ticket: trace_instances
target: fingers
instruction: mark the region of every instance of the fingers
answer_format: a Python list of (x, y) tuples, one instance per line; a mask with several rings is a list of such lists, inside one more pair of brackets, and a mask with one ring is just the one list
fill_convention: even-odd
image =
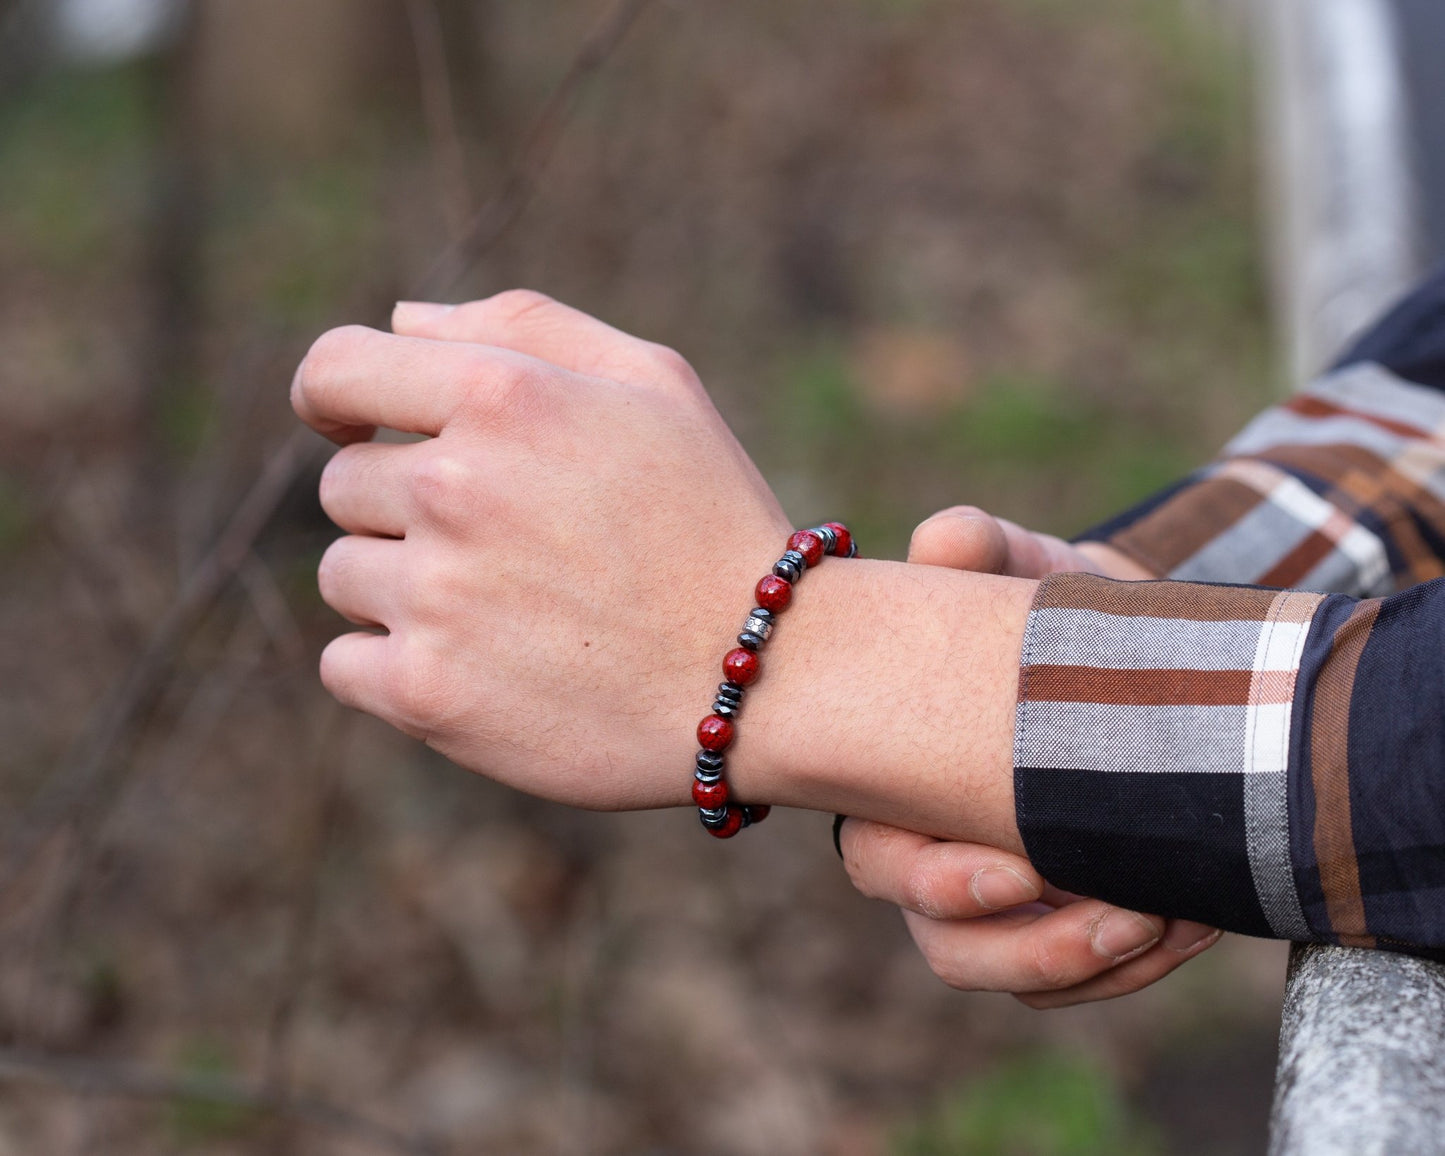
[(297, 415), (323, 435), (342, 443), (368, 440), (377, 426), (436, 436), (465, 403), (498, 404), (511, 400), (521, 390), (538, 386), (546, 369), (505, 350), (387, 334), (357, 325), (330, 330), (315, 342), (298, 369), (292, 384), (292, 403)]
[(398, 538), (404, 538), (412, 510), (406, 471), (412, 450), (410, 446), (364, 442), (347, 446), (336, 452), (323, 470), (319, 490), (322, 508), (331, 520), (348, 533)]
[(966, 919), (1037, 900), (1045, 887), (1042, 879), (1027, 861), (986, 846), (940, 841), (870, 821), (849, 818), (842, 827), (839, 840), (850, 879), (864, 895), (893, 903), (933, 919)]
[(338, 539), (325, 551), (318, 569), (318, 584), (323, 600), (347, 620), (359, 625), (388, 628), (395, 622), (398, 610), (396, 603), (403, 575), (402, 544), (394, 540), (354, 535)]
[(343, 705), (376, 714), (376, 704), (384, 701), (382, 673), (386, 668), (390, 639), (384, 636), (354, 631), (335, 638), (323, 650), (320, 661), (320, 678), (327, 690)]
[(964, 990), (983, 990), (1030, 994), (1059, 992), (1078, 986), (1149, 951), (1164, 936), (1164, 921), (1088, 900), (1035, 916), (1022, 912), (1009, 912), (976, 920), (938, 921), (905, 911), (905, 919), (911, 934), (935, 973), (949, 985)]
[(1058, 1008), (1114, 998), (1141, 990), (1163, 978), (1182, 964), (1198, 956), (1218, 942), (1223, 933), (1193, 922), (1172, 920), (1162, 942), (1143, 954), (1079, 984), (1058, 990), (1018, 994), (1020, 1001), (1038, 1010)]
[(445, 341), (470, 342), (515, 350), (577, 373), (645, 384), (684, 381), (696, 386), (696, 375), (681, 357), (667, 348), (632, 336), (586, 314), (530, 290), (510, 290), (487, 299), (453, 306), (419, 302), (398, 302), (392, 316), (393, 332)]

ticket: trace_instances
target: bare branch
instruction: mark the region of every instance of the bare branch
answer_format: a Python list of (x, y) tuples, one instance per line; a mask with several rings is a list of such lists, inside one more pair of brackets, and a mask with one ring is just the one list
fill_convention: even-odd
[(415, 50), (424, 115), (431, 146), (444, 215), (447, 221), (449, 240), (454, 242), (462, 233), (473, 207), (472, 193), (468, 181), (465, 156), (456, 120), (449, 65), (446, 54), (441, 20), (434, 0), (404, 0)]
[(586, 39), (543, 106), (525, 140), (519, 158), (498, 194), (474, 216), (464, 235), (445, 251), (422, 279), (415, 296), (420, 300), (436, 300), (448, 294), (468, 271), (497, 243), (535, 196), (539, 181), (554, 153), (580, 93), (588, 80), (605, 64), (653, 0), (618, 0), (608, 17), (598, 24)]
[[(264, 467), (216, 541), (188, 577), (127, 674), (92, 715), (70, 755), (15, 824), (6, 843), (0, 887), (8, 886), (42, 843), (92, 795), (112, 761), (119, 758), (138, 721), (150, 710), (164, 687), (175, 653), (240, 571), (256, 541), (296, 482), (322, 457), (324, 443), (307, 429), (297, 429), (267, 458)], [(583, 42), (570, 65), (539, 111), (521, 155), (493, 199), (478, 212), (464, 236), (442, 255), (412, 295), (425, 300), (449, 289), (500, 240), (531, 200), (585, 82), (603, 66), (652, 0), (619, 0), (609, 15)]]

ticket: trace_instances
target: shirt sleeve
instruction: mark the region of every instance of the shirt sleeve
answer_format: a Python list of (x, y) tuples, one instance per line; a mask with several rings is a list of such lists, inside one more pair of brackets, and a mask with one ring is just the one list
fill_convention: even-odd
[(1259, 416), (1212, 465), (1082, 538), (1109, 543), (1168, 581), (1120, 583), (1088, 575), (1055, 575), (1042, 583), (1025, 632), (1015, 734), (1015, 790), (1018, 825), (1031, 860), (1054, 885), (1140, 910), (1261, 936), (1391, 949), (1445, 961), (1445, 538), (1445, 274), (1443, 269), (1369, 332), (1333, 370), (1300, 394)]
[(1237, 582), (1378, 597), (1445, 575), (1445, 274), (1442, 269), (1374, 327), (1331, 371), (1284, 403), (1264, 412), (1228, 445), (1220, 458), (1179, 484), (1081, 536), (1081, 540), (1107, 543), (1159, 576), (1188, 581)]
[(1121, 582), (1068, 573), (1043, 582), (1026, 629), (1015, 735), (1015, 792), (1018, 823), (1030, 859), (1052, 884), (1138, 910), (1193, 920), (1251, 935), (1385, 948), (1445, 960), (1445, 581), (1430, 582), (1390, 598), (1366, 600), (1298, 591), (1171, 582)]

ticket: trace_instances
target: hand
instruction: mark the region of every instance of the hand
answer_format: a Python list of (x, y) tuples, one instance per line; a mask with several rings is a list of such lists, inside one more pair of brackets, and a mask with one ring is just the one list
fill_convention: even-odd
[[(348, 534), (328, 550), (318, 575), (325, 600), (363, 630), (337, 638), (322, 655), (322, 680), (342, 702), (377, 715), (468, 767), (535, 794), (595, 809), (686, 804), (697, 726), (720, 678), (720, 660), (745, 614), (755, 581), (771, 567), (792, 527), (683, 359), (534, 293), (511, 293), (460, 307), (399, 306), (393, 335), (352, 326), (321, 337), (296, 373), (292, 401), (301, 418), (343, 444), (322, 478), (322, 505)], [(845, 811), (917, 830), (1021, 848), (1013, 813), (1011, 747), (1019, 654), (1033, 583), (888, 562), (831, 560), (812, 573), (768, 646), (763, 680), (752, 689), (727, 766), (737, 799)], [(405, 445), (368, 442), (378, 425), (429, 436)]]
[[(459, 308), (399, 306), (396, 336), (355, 326), (333, 330), (316, 341), (295, 375), (292, 404), (303, 420), (343, 445), (322, 474), (321, 504), (349, 535), (332, 544), (319, 567), (320, 592), (331, 607), (367, 631), (337, 637), (322, 654), (321, 679), (340, 701), (377, 715), (462, 764), (536, 794), (584, 806), (617, 808), (680, 804), (688, 798), (688, 737), (710, 698), (726, 634), (791, 530), (782, 510), (681, 357), (535, 294), (516, 291)], [(369, 442), (377, 425), (430, 436), (407, 445)]]
[[(863, 894), (900, 905), (911, 935), (935, 973), (949, 985), (964, 990), (1008, 991), (1033, 1008), (1060, 1007), (1127, 994), (1152, 984), (1217, 941), (1220, 933), (1195, 923), (1138, 914), (1053, 888), (1038, 875), (1027, 859), (981, 845), (939, 841), (878, 823), (849, 819), (840, 831), (840, 844), (851, 880)], [(1122, 579), (1153, 577), (1131, 560), (1103, 545), (1076, 547), (1050, 536), (1032, 532), (973, 507), (961, 506), (938, 512), (919, 525), (912, 536), (909, 562), (1038, 578), (1054, 572), (1085, 571)]]

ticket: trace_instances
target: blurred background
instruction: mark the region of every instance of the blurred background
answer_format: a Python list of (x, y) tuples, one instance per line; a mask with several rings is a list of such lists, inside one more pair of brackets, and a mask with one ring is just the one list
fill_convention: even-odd
[(1030, 1156), (1263, 1151), (1284, 965), (1282, 946), (1231, 938), (1154, 989), (1120, 1002), (1040, 1015), (1001, 997), (948, 991), (913, 951), (897, 913), (850, 891), (820, 815), (779, 814), (743, 847), (707, 840), (689, 814), (586, 815), (530, 800), (454, 768), (395, 732), (331, 706), (314, 675), (318, 650), (342, 625), (317, 599), (313, 568), (333, 533), (313, 499), (324, 450), (292, 435), (289, 376), (312, 338), (335, 323), (384, 324), (392, 302), (428, 285), (452, 300), (528, 285), (686, 353), (798, 522), (846, 517), (873, 556), (900, 556), (918, 519), (962, 500), (1056, 533), (1071, 534), (1203, 461), (1282, 385), (1262, 272), (1253, 75), (1243, 23), (1224, 0), (656, 0), (0, 0), (0, 973), (0, 1154), (718, 1153), (722, 1156)]

